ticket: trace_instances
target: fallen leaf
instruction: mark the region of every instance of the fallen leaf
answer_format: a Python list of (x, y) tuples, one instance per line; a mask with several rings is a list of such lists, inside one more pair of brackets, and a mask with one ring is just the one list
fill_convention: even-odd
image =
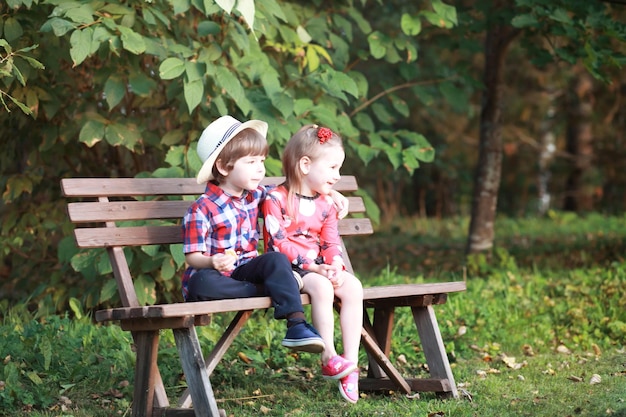
[(593, 385), (601, 383), (601, 379), (600, 375), (596, 374), (593, 374), (590, 379), (590, 384)]
[(242, 352), (238, 352), (237, 354), (239, 358), (239, 359), (248, 364), (249, 364), (253, 361), (249, 358), (248, 358), (246, 354)]
[(583, 378), (572, 375), (566, 378), (574, 382), (582, 382), (583, 380)]
[(267, 414), (271, 412), (271, 408), (270, 410), (269, 408), (262, 405), (259, 410), (262, 414)]
[(534, 356), (535, 354), (533, 350), (532, 346), (528, 345), (529, 344), (525, 344), (522, 346), (522, 350), (525, 356)]
[(556, 349), (556, 350), (558, 353), (567, 354), (571, 354), (571, 350), (569, 349), (564, 345), (559, 345)]
[(593, 344), (592, 347), (596, 356), (601, 356), (602, 352), (599, 346), (595, 344)]

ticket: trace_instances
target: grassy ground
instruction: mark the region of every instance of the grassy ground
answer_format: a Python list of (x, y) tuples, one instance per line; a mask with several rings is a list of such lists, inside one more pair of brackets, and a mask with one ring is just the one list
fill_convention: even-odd
[[(456, 220), (444, 222), (409, 220), (361, 241), (349, 243), (356, 271), (371, 271), (362, 276), (365, 285), (439, 279), (459, 279), (465, 266), (469, 291), (449, 296), (448, 303), (436, 307), (439, 323), (462, 398), (443, 400), (427, 393), (413, 399), (396, 392), (364, 393), (356, 406), (342, 401), (335, 384), (320, 378), (318, 356), (309, 354), (293, 355), (279, 345), (285, 328), (268, 314), (256, 313), (212, 376), (213, 387), (220, 406), (233, 416), (490, 416), (626, 416), (626, 264), (623, 258), (626, 235), (625, 218), (573, 218), (563, 215), (541, 220), (499, 221), (497, 258), (489, 264), (477, 257), (464, 266), (460, 262), (466, 225)], [(95, 326), (86, 318), (52, 317), (36, 322), (19, 306), (0, 305), (0, 355), (0, 416), (69, 417), (131, 416), (133, 358), (128, 335), (115, 326)], [(409, 312), (400, 309), (397, 314), (390, 360), (407, 376), (421, 376), (427, 373)], [(159, 366), (173, 402), (184, 387), (172, 335), (163, 331)], [(227, 318), (219, 318), (198, 333), (207, 347), (217, 340)], [(361, 352), (362, 373), (366, 372), (366, 353)]]

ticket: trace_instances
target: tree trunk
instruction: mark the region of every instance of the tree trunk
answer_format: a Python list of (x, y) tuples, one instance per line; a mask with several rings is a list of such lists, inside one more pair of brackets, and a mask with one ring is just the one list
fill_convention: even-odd
[(480, 133), (479, 156), (475, 174), (469, 233), (466, 253), (490, 252), (494, 239), (494, 229), (498, 192), (501, 181), (501, 168), (503, 148), (501, 126), (501, 99), (503, 86), (502, 77), (507, 49), (511, 42), (520, 31), (504, 23), (495, 22), (488, 26), (485, 43), (484, 91), (482, 109), (480, 120)]
[(588, 211), (593, 209), (593, 191), (590, 186), (585, 184), (585, 178), (592, 167), (593, 151), (593, 139), (591, 118), (593, 111), (593, 83), (589, 74), (580, 69), (572, 84), (572, 87), (568, 93), (567, 108), (568, 121), (566, 137), (567, 151), (573, 158), (572, 168), (567, 181), (564, 209), (570, 211)]
[(538, 214), (545, 215), (551, 207), (551, 194), (549, 190), (549, 182), (551, 178), (551, 171), (550, 166), (556, 150), (556, 140), (554, 132), (554, 117), (556, 113), (556, 109), (555, 102), (557, 94), (550, 85), (545, 93), (548, 97), (549, 103), (545, 116), (540, 125), (540, 148), (538, 166), (538, 177), (537, 181), (538, 193)]

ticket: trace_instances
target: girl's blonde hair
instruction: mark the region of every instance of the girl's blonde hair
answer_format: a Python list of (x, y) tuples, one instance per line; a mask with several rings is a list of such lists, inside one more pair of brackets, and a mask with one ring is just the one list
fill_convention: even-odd
[[(244, 129), (235, 136), (229, 142), (219, 154), (217, 159), (223, 168), (229, 172), (233, 169), (236, 161), (241, 158), (248, 156), (267, 156), (269, 150), (269, 146), (266, 138), (254, 129)], [(212, 169), (212, 174), (218, 184), (226, 178), (221, 174), (217, 168), (217, 163), (215, 163)]]
[(284, 185), (288, 190), (287, 212), (293, 217), (295, 213), (293, 202), (295, 194), (300, 192), (301, 187), (303, 180), (303, 175), (299, 167), (300, 161), (305, 156), (314, 161), (320, 157), (324, 149), (330, 146), (338, 146), (343, 148), (342, 138), (337, 134), (331, 130), (314, 124), (310, 124), (302, 127), (290, 138), (285, 147), (282, 157), (282, 161), (283, 171), (286, 177)]

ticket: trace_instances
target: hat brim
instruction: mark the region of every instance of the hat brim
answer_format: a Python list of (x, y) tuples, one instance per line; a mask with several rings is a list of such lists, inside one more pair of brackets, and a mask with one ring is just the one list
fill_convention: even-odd
[(203, 164), (196, 178), (198, 184), (202, 184), (214, 179), (212, 173), (213, 167), (220, 154), (223, 149), (237, 134), (246, 129), (252, 129), (260, 133), (263, 137), (267, 137), (268, 125), (266, 122), (258, 120), (250, 120), (243, 123), (236, 129), (232, 133), (219, 147), (215, 149)]

